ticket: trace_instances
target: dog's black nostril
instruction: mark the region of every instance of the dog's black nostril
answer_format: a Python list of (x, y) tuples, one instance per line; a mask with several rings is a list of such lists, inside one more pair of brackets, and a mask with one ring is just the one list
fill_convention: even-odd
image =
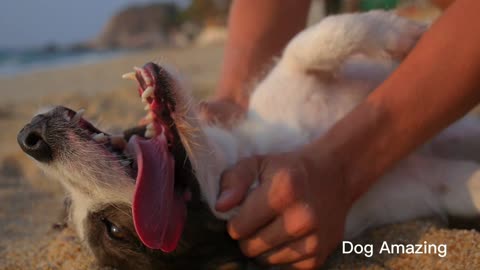
[(50, 162), (53, 158), (51, 149), (42, 136), (37, 130), (32, 130), (26, 127), (19, 132), (17, 139), (19, 144), (23, 151), (37, 160), (43, 162)]
[(29, 133), (25, 139), (25, 143), (24, 141), (25, 146), (32, 148), (36, 146), (39, 143), (41, 143), (42, 139), (40, 135), (36, 133)]

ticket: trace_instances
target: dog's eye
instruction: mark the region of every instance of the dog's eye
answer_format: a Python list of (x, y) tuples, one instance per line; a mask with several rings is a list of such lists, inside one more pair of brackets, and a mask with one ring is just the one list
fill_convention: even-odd
[(108, 220), (106, 219), (102, 219), (103, 223), (105, 224), (107, 233), (110, 238), (118, 240), (126, 240), (126, 233), (121, 227), (117, 226)]

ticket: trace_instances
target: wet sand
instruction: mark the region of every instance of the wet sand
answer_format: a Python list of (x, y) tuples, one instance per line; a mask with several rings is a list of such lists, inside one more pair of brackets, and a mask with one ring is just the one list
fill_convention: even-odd
[[(96, 120), (104, 130), (120, 130), (130, 125), (134, 125), (144, 113), (132, 83), (120, 79), (121, 74), (130, 71), (132, 67), (152, 60), (173, 65), (186, 77), (192, 86), (195, 97), (202, 98), (211, 93), (217, 79), (221, 59), (222, 47), (206, 47), (204, 48), (172, 49), (162, 49), (133, 53), (98, 63), (45, 71), (40, 71), (8, 78), (0, 78), (0, 162), (0, 269), (97, 269), (94, 260), (75, 235), (72, 228), (57, 228), (53, 225), (61, 221), (64, 195), (62, 187), (37, 169), (33, 161), (22, 153), (16, 143), (16, 134), (39, 108), (49, 105), (61, 104), (75, 109), (86, 108), (86, 117)], [(338, 252), (329, 260), (325, 269), (480, 269), (480, 234), (475, 231), (445, 229), (445, 225), (433, 220), (418, 220), (405, 223), (381, 227), (363, 235), (355, 241), (362, 243), (380, 243), (385, 240), (391, 243), (430, 243), (447, 244), (449, 254), (444, 258), (434, 255), (381, 255), (377, 254), (370, 258), (360, 255), (342, 255)]]

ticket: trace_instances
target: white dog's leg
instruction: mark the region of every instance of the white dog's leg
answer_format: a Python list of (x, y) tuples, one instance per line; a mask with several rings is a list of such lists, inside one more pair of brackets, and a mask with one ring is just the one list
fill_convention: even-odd
[(402, 18), (392, 13), (383, 11), (373, 11), (366, 13), (349, 14), (327, 17), (316, 25), (308, 28), (295, 37), (289, 44), (284, 53), (282, 61), (293, 68), (298, 68), (303, 71), (309, 71), (329, 74), (336, 71), (350, 55), (360, 53), (375, 58), (392, 58), (400, 60), (409, 52), (426, 29), (426, 25), (421, 23)]
[(347, 218), (346, 237), (351, 238), (357, 235), (367, 228), (374, 226), (417, 218), (438, 215), (468, 218), (478, 217), (480, 213), (480, 166), (477, 162), (444, 159), (419, 155), (418, 154), (409, 157), (381, 179), (363, 196), (353, 206)]
[(451, 160), (455, 159), (460, 160), (470, 160), (480, 162), (480, 119), (477, 117), (467, 116), (462, 119), (454, 123), (435, 137), (427, 144), (422, 149), (423, 152), (429, 154)]

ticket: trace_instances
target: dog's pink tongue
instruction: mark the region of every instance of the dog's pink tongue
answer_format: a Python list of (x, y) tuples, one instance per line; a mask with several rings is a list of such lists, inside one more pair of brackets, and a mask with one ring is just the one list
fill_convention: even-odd
[(154, 249), (159, 249), (165, 252), (170, 252), (175, 249), (181, 236), (186, 216), (186, 207), (185, 202), (181, 196), (175, 194), (174, 189), (174, 160), (167, 148), (167, 143), (163, 135), (149, 140), (142, 139), (135, 136), (131, 138), (130, 143), (133, 143), (137, 157), (138, 172), (133, 202), (133, 214), (135, 229), (141, 241), (148, 247)]

